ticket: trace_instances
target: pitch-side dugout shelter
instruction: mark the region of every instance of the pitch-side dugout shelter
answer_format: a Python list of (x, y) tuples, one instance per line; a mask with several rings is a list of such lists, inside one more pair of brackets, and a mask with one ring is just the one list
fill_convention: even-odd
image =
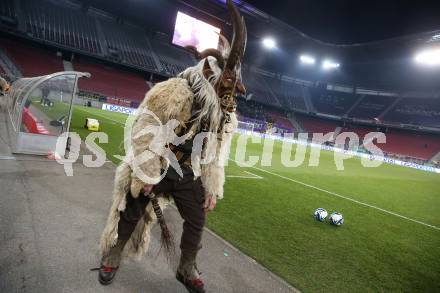
[(72, 104), (78, 92), (78, 80), (84, 77), (89, 78), (91, 74), (82, 72), (68, 71), (64, 71), (44, 76), (18, 79), (13, 83), (9, 92), (6, 96), (7, 101), (7, 110), (9, 115), (8, 130), (10, 136), (12, 152), (24, 154), (44, 155), (55, 153), (58, 142), (58, 147), (66, 148), (67, 139), (57, 141), (63, 133), (68, 132), (69, 130), (72, 112)]

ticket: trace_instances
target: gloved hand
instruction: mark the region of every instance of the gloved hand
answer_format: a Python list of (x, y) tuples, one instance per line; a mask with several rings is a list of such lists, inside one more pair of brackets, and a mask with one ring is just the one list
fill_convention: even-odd
[(217, 197), (215, 196), (207, 196), (205, 200), (204, 207), (205, 212), (209, 212), (213, 211), (216, 206), (217, 201)]

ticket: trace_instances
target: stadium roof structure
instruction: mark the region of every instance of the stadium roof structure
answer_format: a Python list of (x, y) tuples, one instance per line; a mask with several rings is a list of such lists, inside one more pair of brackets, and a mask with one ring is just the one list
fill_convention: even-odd
[[(419, 90), (439, 92), (440, 88), (440, 69), (434, 68), (428, 69), (417, 66), (414, 62), (414, 56), (418, 50), (433, 45), (440, 46), (440, 30), (393, 38), (385, 40), (354, 44), (334, 44), (322, 41), (311, 37), (297, 29), (241, 0), (233, 0), (241, 10), (246, 19), (249, 34), (246, 58), (247, 64), (282, 75), (286, 75), (313, 81), (320, 81), (347, 84), (387, 90), (415, 91)], [(80, 3), (85, 10), (94, 7), (114, 15), (122, 21), (131, 22), (144, 27), (148, 30), (164, 32), (171, 36), (177, 11), (182, 11), (195, 16), (205, 21), (221, 27), (226, 35), (230, 35), (229, 15), (225, 5), (225, 0), (182, 0), (140, 1), (63, 0), (67, 3)], [(339, 69), (331, 72), (325, 72), (316, 68), (304, 68), (299, 61), (299, 57), (305, 53), (310, 54), (316, 58), (318, 64), (327, 59), (334, 60), (341, 65)], [(264, 50), (261, 45), (261, 41), (267, 36), (271, 36), (277, 40), (277, 49), (270, 51)]]
[[(250, 35), (250, 46), (248, 46), (247, 58), (249, 62), (255, 62), (257, 66), (280, 72), (313, 80), (328, 80), (334, 82), (343, 80), (355, 85), (362, 85), (383, 88), (408, 88), (425, 90), (427, 89), (440, 90), (440, 71), (428, 71), (414, 67), (413, 58), (417, 51), (425, 47), (438, 44), (440, 48), (440, 28), (438, 30), (364, 43), (348, 44), (335, 44), (321, 41), (306, 34), (273, 16), (259, 10), (243, 1), (236, 1), (246, 18)], [(341, 73), (332, 75), (324, 75), (316, 71), (304, 71), (303, 67), (298, 66), (298, 58), (302, 53), (310, 53), (322, 59), (329, 58), (336, 60), (341, 64)], [(227, 12), (222, 4), (223, 0), (200, 1), (196, 0), (180, 0), (191, 5), (205, 5), (203, 9), (215, 15), (222, 15)], [(278, 41), (278, 54), (262, 53), (261, 47), (258, 41), (267, 35), (274, 36)], [(286, 62), (286, 58), (292, 61)]]

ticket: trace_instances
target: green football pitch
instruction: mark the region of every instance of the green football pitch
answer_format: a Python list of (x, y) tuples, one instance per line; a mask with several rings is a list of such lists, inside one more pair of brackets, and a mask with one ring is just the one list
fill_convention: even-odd
[[(306, 153), (306, 163), (297, 168), (286, 168), (280, 163), (281, 143), (275, 142), (272, 165), (264, 168), (259, 164), (248, 168), (240, 167), (231, 160), (226, 170), (227, 179), (224, 199), (218, 203), (216, 210), (209, 215), (208, 227), (245, 253), (300, 290), (306, 292), (440, 292), (440, 175), (385, 164), (377, 168), (364, 168), (357, 157), (344, 161), (345, 171), (337, 171), (332, 152), (321, 152), (319, 167), (308, 167)], [(97, 118), (101, 124), (101, 131), (109, 135), (109, 143), (99, 145), (106, 151), (108, 159), (118, 163), (114, 155), (123, 155), (122, 145), (123, 131), (126, 115), (76, 106), (74, 110), (71, 131), (76, 132), (84, 139), (89, 132), (83, 128), (85, 118)], [(338, 211), (344, 215), (345, 223), (340, 227), (334, 227), (327, 222), (318, 222), (313, 217), (314, 210), (320, 206), (329, 212)], [(248, 142), (246, 156), (262, 154), (262, 145)], [(230, 157), (234, 159), (237, 137), (233, 143)], [(292, 157), (296, 149), (295, 145), (292, 150)]]

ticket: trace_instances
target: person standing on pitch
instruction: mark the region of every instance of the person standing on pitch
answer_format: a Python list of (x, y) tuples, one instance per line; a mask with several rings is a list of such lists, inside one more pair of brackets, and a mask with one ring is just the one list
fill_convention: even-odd
[(224, 172), (224, 159), (229, 151), (230, 143), (237, 121), (235, 113), (236, 107), (236, 96), (245, 94), (245, 88), (241, 81), (241, 65), (245, 50), (247, 35), (245, 22), (231, 0), (227, 0), (227, 6), (231, 13), (234, 35), (232, 45), (222, 35), (220, 49), (208, 49), (200, 53), (194, 48), (189, 48), (200, 61), (197, 65), (186, 69), (176, 77), (157, 84), (149, 91), (139, 108), (132, 129), (130, 138), (131, 146), (125, 159), (116, 171), (113, 201), (105, 228), (100, 240), (101, 265), (99, 269), (99, 283), (106, 285), (112, 282), (119, 267), (123, 255), (140, 257), (147, 251), (150, 237), (150, 230), (153, 219), (158, 219), (162, 232), (162, 244), (171, 256), (173, 244), (172, 236), (166, 225), (162, 209), (168, 198), (173, 199), (184, 221), (180, 244), (181, 254), (176, 277), (190, 292), (205, 292), (204, 284), (200, 277), (196, 263), (197, 254), (201, 247), (202, 234), (207, 213), (215, 208), (217, 200), (223, 198)]

